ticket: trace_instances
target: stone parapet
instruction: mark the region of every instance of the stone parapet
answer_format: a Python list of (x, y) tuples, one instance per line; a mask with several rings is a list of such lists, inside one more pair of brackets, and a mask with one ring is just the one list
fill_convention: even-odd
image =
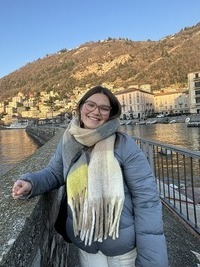
[(47, 142), (55, 135), (59, 128), (43, 126), (28, 126), (26, 129), (27, 134), (31, 136), (35, 141), (41, 145), (45, 144)]
[[(29, 200), (14, 200), (11, 195), (11, 191), (13, 184), (23, 173), (36, 171), (46, 166), (54, 152), (59, 141), (65, 129), (60, 128), (55, 130), (55, 135), (44, 140), (44, 145), (37, 150), (34, 154), (24, 161), (19, 164), (1, 177), (0, 198), (0, 210), (1, 214), (0, 227), (0, 267), (44, 267), (57, 266), (62, 267), (67, 266), (67, 258), (69, 249), (67, 244), (63, 240), (54, 230), (54, 225), (62, 196), (63, 188), (33, 198)], [(44, 132), (42, 136), (46, 138)], [(45, 142), (50, 139), (50, 141), (46, 143)], [(35, 135), (37, 136), (37, 131)]]

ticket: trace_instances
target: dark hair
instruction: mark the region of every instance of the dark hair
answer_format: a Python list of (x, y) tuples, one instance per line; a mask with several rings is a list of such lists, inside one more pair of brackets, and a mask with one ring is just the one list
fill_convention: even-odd
[(78, 105), (76, 111), (78, 116), (79, 115), (80, 117), (80, 110), (82, 106), (89, 97), (95, 94), (100, 93), (101, 93), (107, 96), (110, 102), (110, 104), (112, 108), (110, 112), (110, 119), (116, 118), (120, 117), (121, 113), (121, 105), (116, 96), (107, 88), (100, 86), (96, 86), (87, 91), (83, 97), (79, 100)]

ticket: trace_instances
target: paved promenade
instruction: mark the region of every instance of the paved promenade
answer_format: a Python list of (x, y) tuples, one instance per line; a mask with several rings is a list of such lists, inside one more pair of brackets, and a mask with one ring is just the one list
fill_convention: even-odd
[[(167, 243), (168, 248), (169, 262), (169, 267), (195, 267), (200, 266), (200, 260), (198, 260), (196, 256), (192, 251), (200, 254), (200, 237), (196, 234), (192, 234), (183, 223), (179, 221), (175, 215), (165, 207), (163, 207), (163, 212), (164, 226)], [(80, 267), (78, 260), (77, 250), (70, 244), (69, 262), (67, 267)], [(156, 267), (155, 265), (151, 267)]]
[(199, 262), (199, 266), (200, 266), (200, 262), (192, 251), (199, 253), (199, 257), (200, 255), (200, 236), (197, 235), (199, 234), (192, 234), (182, 222), (180, 222), (178, 218), (170, 211), (167, 208), (163, 207), (163, 212), (164, 226), (167, 243), (168, 248), (169, 262), (169, 266), (172, 267), (197, 267)]

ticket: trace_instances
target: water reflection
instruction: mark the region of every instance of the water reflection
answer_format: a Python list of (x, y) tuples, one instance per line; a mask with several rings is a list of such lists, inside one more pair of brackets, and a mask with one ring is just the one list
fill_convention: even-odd
[[(187, 127), (185, 123), (179, 123), (175, 124), (160, 124), (138, 125), (130, 125), (120, 126), (121, 130), (126, 132), (131, 135), (142, 138), (160, 142), (177, 146), (189, 149), (193, 151), (200, 151), (200, 128), (196, 127)], [(37, 150), (38, 146), (26, 133), (24, 129), (17, 130), (0, 130), (0, 176), (8, 171), (12, 167), (19, 162), (20, 162), (32, 154)]]
[(189, 127), (184, 123), (177, 123), (173, 124), (159, 124), (137, 125), (121, 125), (120, 128), (121, 130), (126, 132), (131, 135), (149, 140), (161, 142), (166, 144), (173, 145), (184, 148), (189, 149), (193, 151), (200, 151), (200, 128), (196, 127)]
[(1, 130), (0, 133), (0, 157), (1, 161), (0, 168), (0, 175), (6, 174), (5, 173), (19, 162), (23, 161), (26, 158), (31, 155), (37, 150), (38, 146), (26, 133), (24, 129), (21, 129), (17, 130)]

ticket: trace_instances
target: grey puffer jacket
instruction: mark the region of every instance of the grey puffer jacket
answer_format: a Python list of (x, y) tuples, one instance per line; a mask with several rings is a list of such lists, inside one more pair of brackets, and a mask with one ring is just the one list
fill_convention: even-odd
[[(69, 207), (68, 218), (66, 224), (68, 236), (76, 246), (90, 253), (97, 253), (99, 249), (103, 254), (110, 256), (115, 256), (124, 254), (137, 247), (137, 252), (136, 267), (168, 267), (167, 251), (165, 237), (163, 232), (162, 207), (154, 178), (149, 164), (144, 153), (140, 150), (131, 137), (123, 133), (118, 133), (115, 148), (115, 155), (122, 169), (124, 179), (125, 201), (120, 220), (119, 238), (115, 240), (108, 238), (102, 242), (94, 242), (89, 246), (85, 246), (83, 241), (81, 241), (79, 237), (75, 237), (73, 233), (73, 228), (72, 215)], [(64, 184), (69, 166), (64, 165), (62, 146), (62, 140), (61, 140), (54, 155), (46, 168), (37, 172), (24, 174), (20, 179), (26, 180), (31, 182), (33, 186), (31, 194), (27, 197), (31, 197), (58, 188)], [(85, 153), (83, 149), (82, 153)]]

